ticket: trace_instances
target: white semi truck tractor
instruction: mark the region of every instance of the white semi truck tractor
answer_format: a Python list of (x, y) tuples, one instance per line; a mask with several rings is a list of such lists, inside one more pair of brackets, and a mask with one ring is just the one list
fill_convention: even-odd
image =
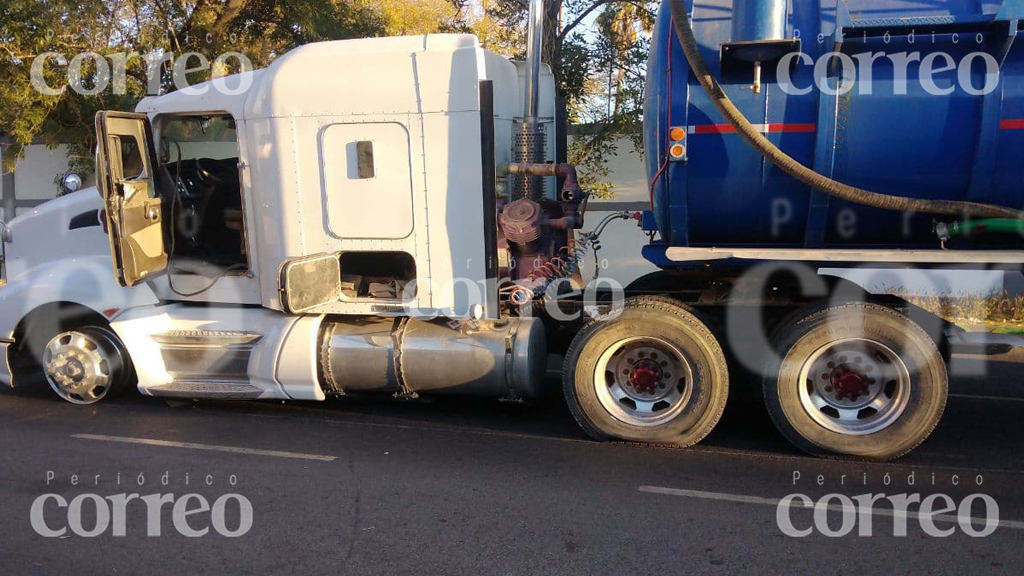
[[(636, 284), (626, 299), (578, 298), (581, 266), (608, 221), (584, 223), (587, 198), (572, 167), (560, 161), (554, 80), (541, 61), (539, 18), (532, 18), (527, 62), (513, 63), (482, 48), (472, 35), (441, 35), (326, 42), (296, 48), (265, 68), (140, 101), (135, 113), (103, 112), (97, 115), (97, 187), (62, 196), (4, 225), (0, 301), (0, 382), (13, 383), (41, 374), (60, 399), (90, 405), (133, 385), (144, 395), (198, 399), (317, 400), (372, 392), (410, 399), (435, 394), (465, 394), (522, 402), (540, 395), (550, 355), (563, 355), (562, 385), (568, 408), (591, 437), (688, 446), (702, 439), (716, 426), (728, 397), (729, 371), (719, 333), (704, 319), (720, 311), (734, 280), (694, 271), (656, 276)], [(788, 439), (810, 453), (885, 459), (902, 455), (923, 441), (937, 424), (947, 397), (941, 335), (924, 330), (933, 317), (909, 315), (904, 302), (857, 302), (819, 309), (777, 287), (753, 293), (747, 304), (771, 303), (776, 320), (800, 312), (781, 334), (783, 363), (766, 374), (769, 411)], [(813, 372), (796, 378), (802, 364)], [(794, 360), (805, 347), (808, 360)]]

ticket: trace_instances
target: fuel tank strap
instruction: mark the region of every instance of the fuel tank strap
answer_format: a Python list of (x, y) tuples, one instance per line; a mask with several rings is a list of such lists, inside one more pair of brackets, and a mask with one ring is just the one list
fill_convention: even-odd
[(319, 371), (321, 380), (325, 385), (325, 393), (340, 396), (346, 396), (344, 389), (340, 385), (332, 369), (334, 348), (331, 344), (331, 333), (326, 323), (321, 329), (319, 358), (320, 364)]
[(392, 329), (391, 336), (393, 343), (393, 352), (392, 357), (394, 377), (399, 387), (399, 391), (394, 394), (395, 398), (406, 399), (414, 399), (418, 398), (418, 394), (409, 387), (404, 371), (403, 360), (404, 345), (406, 332), (410, 319), (407, 317), (396, 318)]
[(502, 399), (511, 402), (521, 402), (522, 400), (517, 393), (515, 384), (514, 371), (516, 334), (517, 326), (513, 324), (509, 326), (506, 331), (504, 339), (505, 347), (505, 363), (504, 367), (505, 381), (509, 394), (508, 399)]

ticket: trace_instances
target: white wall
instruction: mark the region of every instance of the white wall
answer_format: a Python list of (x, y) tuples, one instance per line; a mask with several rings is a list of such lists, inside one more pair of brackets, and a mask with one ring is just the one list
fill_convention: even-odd
[[(613, 211), (626, 210), (633, 212), (649, 209), (649, 192), (642, 154), (636, 151), (631, 138), (624, 136), (616, 139), (617, 152), (607, 159), (611, 182), (614, 186), (615, 198), (608, 200), (593, 200), (589, 203), (585, 229), (590, 231), (607, 215)], [(648, 241), (648, 237), (640, 230), (638, 221), (613, 221), (602, 235), (600, 257), (607, 262), (608, 268), (601, 271), (601, 277), (615, 279), (624, 286), (637, 277), (658, 269), (641, 257), (640, 250)], [(594, 271), (594, 259), (589, 255), (584, 270), (585, 279), (591, 279)]]
[[(2, 185), (12, 185), (16, 199), (14, 214), (7, 214), (5, 209), (1, 215), (4, 220), (11, 220), (17, 215), (45, 201), (56, 197), (60, 190), (59, 181), (67, 171), (68, 159), (67, 147), (62, 145), (51, 149), (43, 145), (31, 145), (25, 148), (23, 157), (17, 161), (12, 178), (5, 179)], [(93, 186), (94, 180), (90, 177), (84, 181), (83, 186)], [(10, 200), (0, 203), (0, 207), (11, 204)], [(10, 193), (10, 189), (6, 189), (2, 192), (7, 197)]]
[[(67, 170), (68, 159), (66, 146), (60, 145), (52, 149), (42, 145), (33, 145), (26, 147), (24, 156), (15, 166), (15, 189), (18, 200), (43, 200), (55, 198), (59, 191), (59, 185), (54, 182), (59, 178), (63, 176)], [(90, 177), (84, 185), (89, 186), (94, 184)]]
[[(649, 203), (649, 191), (642, 151), (636, 151), (632, 139), (627, 136), (615, 137), (616, 153), (607, 158), (611, 181), (614, 186), (615, 198), (611, 201), (620, 202), (640, 202), (645, 204)], [(575, 137), (570, 136), (570, 146)]]

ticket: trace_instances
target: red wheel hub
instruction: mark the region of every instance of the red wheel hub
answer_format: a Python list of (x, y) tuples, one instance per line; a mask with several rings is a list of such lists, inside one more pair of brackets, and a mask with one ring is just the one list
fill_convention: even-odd
[(655, 391), (661, 378), (661, 370), (655, 365), (651, 365), (647, 363), (638, 363), (633, 369), (630, 374), (630, 385), (639, 392), (651, 394)]
[(862, 396), (866, 396), (869, 392), (869, 385), (867, 379), (861, 374), (845, 367), (839, 367), (832, 373), (831, 382), (837, 399), (842, 400), (847, 397), (852, 401), (856, 401)]

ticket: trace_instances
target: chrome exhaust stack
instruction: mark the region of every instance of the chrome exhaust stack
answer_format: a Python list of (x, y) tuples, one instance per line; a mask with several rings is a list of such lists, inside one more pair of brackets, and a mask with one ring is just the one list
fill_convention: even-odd
[[(544, 0), (530, 0), (527, 28), (527, 52), (524, 96), (523, 119), (515, 127), (513, 133), (513, 153), (512, 158), (514, 163), (539, 164), (546, 161), (546, 136), (543, 125), (539, 121), (540, 91), (540, 76), (542, 64), (544, 25)], [(542, 177), (523, 175), (512, 176), (512, 200), (524, 199), (539, 200), (544, 196), (545, 181)]]
[(540, 91), (539, 84), (542, 61), (544, 22), (544, 0), (531, 0), (529, 8), (527, 36), (527, 51), (526, 60), (527, 74), (524, 94), (525, 98), (524, 111), (524, 122), (536, 121), (539, 113), (539, 95)]

